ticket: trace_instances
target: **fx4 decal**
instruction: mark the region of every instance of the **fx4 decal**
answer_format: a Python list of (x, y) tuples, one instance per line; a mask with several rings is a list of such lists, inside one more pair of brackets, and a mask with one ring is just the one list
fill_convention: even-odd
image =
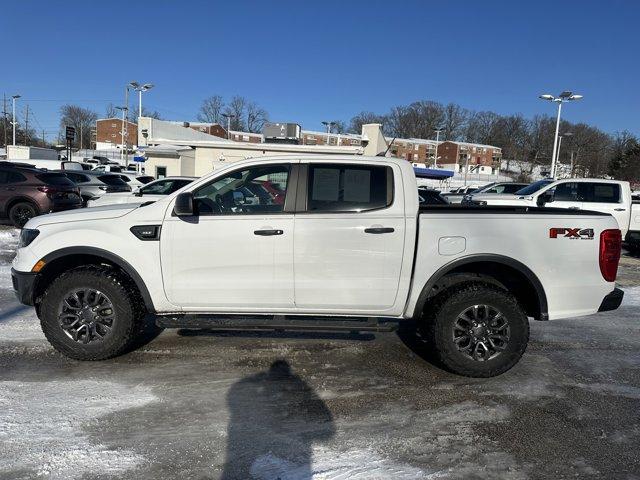
[(578, 239), (593, 240), (594, 236), (594, 230), (590, 228), (551, 228), (549, 232), (549, 237), (552, 238), (565, 237), (563, 238)]

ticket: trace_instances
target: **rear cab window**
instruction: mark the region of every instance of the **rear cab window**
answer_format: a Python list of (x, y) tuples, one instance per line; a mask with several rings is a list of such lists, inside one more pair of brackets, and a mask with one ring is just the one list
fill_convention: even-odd
[(393, 172), (390, 166), (337, 164), (309, 164), (309, 170), (307, 190), (307, 212), (330, 212), (334, 213), (347, 212), (354, 213), (382, 209), (390, 206), (393, 202)]
[(579, 190), (581, 199), (583, 202), (594, 203), (621, 203), (621, 190), (619, 184), (611, 183), (586, 183), (579, 183)]

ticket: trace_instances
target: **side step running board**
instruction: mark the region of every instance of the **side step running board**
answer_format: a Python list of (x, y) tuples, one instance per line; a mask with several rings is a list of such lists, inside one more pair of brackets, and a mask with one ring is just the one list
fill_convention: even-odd
[(233, 315), (211, 314), (179, 314), (177, 315), (160, 315), (156, 317), (156, 323), (159, 327), (168, 328), (206, 329), (247, 330), (299, 330), (322, 331), (359, 331), (388, 332), (396, 330), (398, 320), (373, 317), (336, 317), (265, 315)]

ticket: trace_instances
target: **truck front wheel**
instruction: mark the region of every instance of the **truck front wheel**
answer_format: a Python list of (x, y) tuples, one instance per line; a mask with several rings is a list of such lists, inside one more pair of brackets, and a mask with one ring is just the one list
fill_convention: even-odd
[(146, 330), (144, 305), (135, 287), (129, 279), (114, 269), (106, 266), (88, 265), (69, 270), (53, 281), (44, 294), (41, 305), (41, 325), (46, 338), (56, 350), (71, 358), (81, 360), (101, 360), (118, 356), (135, 348)]
[(481, 283), (473, 283), (455, 287), (439, 295), (426, 312), (424, 328), (427, 339), (442, 364), (454, 373), (471, 377), (491, 377), (501, 374), (513, 367), (519, 360), (526, 349), (529, 336), (529, 327), (528, 318), (514, 297), (507, 292), (493, 285)]

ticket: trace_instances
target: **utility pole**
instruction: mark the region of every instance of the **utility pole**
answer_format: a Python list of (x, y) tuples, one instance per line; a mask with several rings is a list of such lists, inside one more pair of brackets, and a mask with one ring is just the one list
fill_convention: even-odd
[(80, 123), (80, 150), (84, 149), (83, 148), (83, 125), (84, 124)]
[(4, 141), (5, 148), (7, 144), (7, 114), (8, 116), (7, 107), (7, 103), (6, 94), (3, 94), (3, 121)]
[(43, 147), (45, 147), (46, 146), (45, 131), (43, 128), (42, 133), (42, 137)]
[(29, 129), (28, 131), (29, 112), (29, 108), (28, 103), (25, 108), (26, 108), (25, 119), (25, 131), (24, 136), (25, 146), (28, 146), (28, 135)]

